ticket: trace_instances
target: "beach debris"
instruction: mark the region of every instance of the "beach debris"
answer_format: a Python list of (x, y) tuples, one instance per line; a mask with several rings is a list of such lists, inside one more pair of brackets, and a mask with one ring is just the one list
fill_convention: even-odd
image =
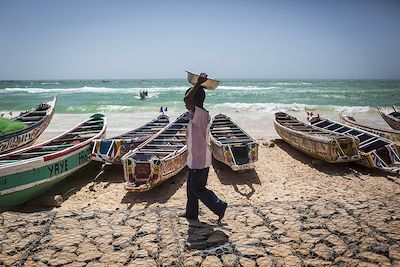
[(387, 175), (386, 178), (391, 181), (397, 184), (400, 184), (400, 179), (397, 177), (389, 175)]
[(29, 202), (34, 206), (47, 207), (60, 207), (63, 202), (64, 202), (64, 197), (63, 199), (62, 195), (56, 194), (58, 195), (43, 195), (33, 199)]
[(354, 174), (356, 177), (360, 178), (361, 174), (362, 173), (360, 173), (354, 169), (353, 168), (349, 168)]

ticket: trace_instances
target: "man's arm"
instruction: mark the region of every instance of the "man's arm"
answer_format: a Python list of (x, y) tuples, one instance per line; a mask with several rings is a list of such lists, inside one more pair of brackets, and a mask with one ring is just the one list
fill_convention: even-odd
[(190, 110), (194, 111), (194, 96), (201, 86), (201, 84), (207, 80), (207, 75), (200, 75), (196, 83), (189, 91), (184, 98), (184, 101), (186, 105)]

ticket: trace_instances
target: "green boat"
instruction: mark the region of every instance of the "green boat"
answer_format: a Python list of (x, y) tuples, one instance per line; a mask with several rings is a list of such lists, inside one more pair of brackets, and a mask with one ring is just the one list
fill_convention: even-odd
[(88, 119), (62, 134), (43, 143), (39, 144), (0, 156), (0, 208), (8, 207), (20, 204), (39, 195), (43, 192), (51, 187), (58, 182), (89, 163), (93, 140), (101, 138), (105, 135), (106, 125), (106, 120), (104, 114), (94, 114)]
[[(55, 108), (56, 102), (56, 97), (51, 101), (42, 103), (35, 108), (27, 111), (23, 112), (18, 116), (9, 120), (9, 123), (17, 123), (23, 127), (15, 131), (7, 132), (8, 131), (2, 132), (0, 128), (0, 154), (10, 153), (10, 152), (27, 147), (33, 144), (48, 126), (53, 116)], [(0, 120), (4, 120), (1, 117)]]

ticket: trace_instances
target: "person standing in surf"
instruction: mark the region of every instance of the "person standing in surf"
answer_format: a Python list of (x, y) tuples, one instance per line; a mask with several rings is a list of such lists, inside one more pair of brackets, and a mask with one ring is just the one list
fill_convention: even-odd
[(186, 135), (188, 152), (187, 161), (187, 165), (189, 169), (189, 174), (187, 180), (187, 197), (186, 212), (180, 215), (185, 218), (198, 220), (199, 211), (199, 199), (213, 212), (218, 216), (218, 223), (220, 223), (225, 214), (228, 204), (218, 198), (214, 192), (206, 188), (209, 171), (211, 164), (212, 155), (209, 146), (209, 131), (211, 118), (208, 111), (204, 108), (205, 92), (202, 83), (207, 80), (207, 74), (201, 73), (195, 85), (186, 91), (184, 99), (185, 105), (189, 112), (190, 119)]

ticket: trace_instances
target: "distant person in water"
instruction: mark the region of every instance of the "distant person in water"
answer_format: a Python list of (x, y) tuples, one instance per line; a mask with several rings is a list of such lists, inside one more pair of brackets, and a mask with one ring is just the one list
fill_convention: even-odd
[(199, 207), (199, 199), (212, 211), (218, 216), (218, 223), (220, 223), (225, 214), (227, 204), (216, 196), (214, 192), (206, 188), (208, 176), (212, 158), (209, 146), (209, 131), (211, 118), (207, 110), (203, 106), (205, 98), (205, 93), (204, 88), (201, 84), (207, 80), (207, 74), (202, 73), (194, 86), (188, 89), (185, 94), (184, 100), (186, 108), (189, 110), (190, 119), (187, 130), (187, 146), (188, 150), (187, 163), (189, 170), (189, 174), (187, 180), (187, 196), (186, 213), (179, 215), (190, 219), (198, 219)]

